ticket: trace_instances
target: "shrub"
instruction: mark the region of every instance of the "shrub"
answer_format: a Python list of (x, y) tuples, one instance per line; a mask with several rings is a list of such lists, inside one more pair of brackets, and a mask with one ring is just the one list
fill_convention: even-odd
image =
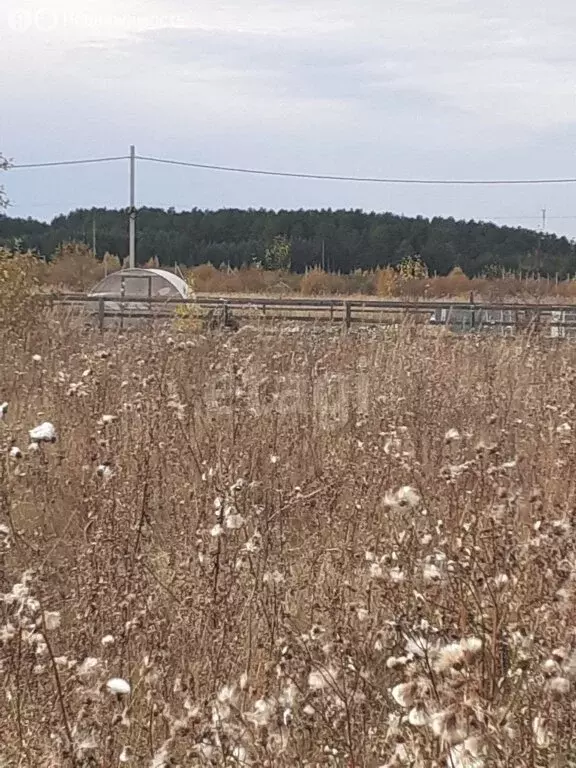
[[(40, 298), (40, 286), (41, 264), (36, 256), (30, 252), (21, 253), (0, 247), (0, 325), (3, 337), (10, 332), (19, 335), (25, 335), (25, 329), (35, 322)], [(1, 344), (3, 353), (6, 354), (5, 345)]]
[(315, 268), (307, 272), (302, 278), (300, 284), (300, 293), (305, 296), (340, 295), (345, 295), (349, 293), (349, 281), (347, 277), (339, 274), (328, 273), (320, 268)]
[(105, 268), (104, 263), (96, 259), (90, 248), (83, 243), (69, 242), (61, 245), (57, 250), (54, 258), (50, 263), (46, 272), (47, 280), (51, 285), (59, 286), (67, 290), (78, 292), (87, 291), (104, 277)]
[[(199, 306), (195, 303), (193, 304), (178, 304), (175, 309), (177, 330), (184, 332), (197, 332), (202, 326), (202, 320)], [(190, 269), (185, 275), (185, 279), (188, 289), (188, 299), (195, 299), (196, 289), (195, 275)]]
[(397, 271), (391, 267), (385, 267), (376, 271), (375, 276), (375, 289), (378, 296), (386, 298), (395, 296), (397, 293), (399, 282), (399, 277)]
[(280, 293), (284, 294), (293, 292), (298, 286), (300, 277), (293, 273), (281, 270), (266, 270), (253, 266), (243, 267), (239, 269), (218, 269), (209, 263), (195, 267), (190, 270), (194, 276), (197, 292), (202, 293), (214, 293), (223, 294), (238, 293), (253, 294)]
[(108, 252), (106, 252), (103, 257), (102, 261), (104, 273), (106, 275), (121, 269), (121, 265), (119, 257)]

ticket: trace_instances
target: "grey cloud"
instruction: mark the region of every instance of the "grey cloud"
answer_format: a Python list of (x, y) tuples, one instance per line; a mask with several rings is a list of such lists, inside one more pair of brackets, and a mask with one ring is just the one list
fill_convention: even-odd
[[(9, 36), (0, 55), (11, 75), (7, 87), (7, 109), (19, 118), (3, 125), (3, 150), (20, 161), (116, 154), (134, 141), (142, 153), (226, 164), (332, 173), (418, 177), (568, 176), (576, 118), (574, 38), (576, 10), (573, 0), (481, 0), (220, 0), (197, 0), (185, 10), (183, 0), (149, 0), (144, 4), (152, 16), (183, 15), (179, 28), (156, 28), (148, 32), (111, 28), (106, 34), (92, 35), (92, 30), (62, 29), (62, 43), (48, 36)], [(548, 207), (550, 222), (576, 235), (576, 223), (552, 218), (572, 212), (566, 188), (392, 188), (256, 178), (142, 165), (137, 176), (141, 203), (288, 207), (333, 205), (482, 218), (538, 216), (541, 207)], [(68, 172), (9, 176), (10, 195), (22, 204), (51, 201), (55, 212), (69, 203), (72, 188), (79, 204), (125, 201), (125, 169), (89, 167)], [(54, 0), (74, 13), (74, 0)], [(113, 11), (113, 0), (99, 0), (98, 5)], [(42, 124), (42, 142), (38, 145), (37, 124)]]
[[(322, 80), (322, 86), (329, 86), (331, 80), (342, 85), (343, 81), (353, 82), (356, 87), (362, 87), (361, 76), (364, 61), (362, 55), (331, 50), (325, 45), (281, 35), (220, 32), (213, 31), (172, 29), (155, 31), (140, 36), (137, 47), (165, 63), (169, 62), (186, 69), (214, 67), (243, 77), (269, 81), (273, 85), (280, 81), (293, 83), (297, 81), (305, 89), (318, 79)], [(312, 87), (312, 94), (318, 90)]]
[(408, 74), (413, 63), (408, 54), (387, 56), (386, 45), (373, 44), (365, 46), (352, 41), (345, 46), (329, 37), (310, 37), (276, 34), (237, 33), (199, 30), (167, 29), (141, 34), (136, 43), (131, 43), (126, 50), (137, 51), (169, 70), (173, 66), (175, 78), (185, 71), (187, 79), (204, 79), (211, 70), (218, 71), (223, 82), (228, 76), (236, 88), (242, 83), (277, 97), (327, 101), (331, 99), (351, 103), (359, 103), (379, 111), (393, 109), (398, 113), (413, 110), (448, 110), (448, 102), (441, 96), (435, 98), (424, 88), (401, 83), (402, 74)]

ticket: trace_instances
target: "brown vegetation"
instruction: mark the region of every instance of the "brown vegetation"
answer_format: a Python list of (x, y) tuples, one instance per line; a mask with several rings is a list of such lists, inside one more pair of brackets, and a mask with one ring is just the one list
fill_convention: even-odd
[(204, 335), (176, 330), (101, 336), (83, 329), (78, 319), (43, 310), (20, 318), (4, 336), (1, 359), (0, 492), (0, 765), (34, 768), (247, 766), (372, 768), (399, 766), (466, 768), (574, 765), (574, 628), (576, 557), (574, 518), (576, 356), (572, 348), (543, 340), (435, 336), (409, 328), (344, 334), (307, 327)]
[[(224, 295), (240, 295), (368, 296), (417, 300), (422, 299), (455, 299), (467, 301), (472, 292), (477, 301), (539, 301), (554, 300), (570, 302), (576, 297), (576, 281), (506, 273), (496, 276), (469, 279), (460, 269), (456, 269), (446, 276), (430, 276), (417, 260), (409, 260), (395, 267), (387, 267), (373, 271), (357, 271), (347, 275), (326, 272), (316, 268), (301, 275), (281, 270), (266, 270), (255, 267), (236, 269), (219, 269), (208, 263), (185, 271), (193, 282), (196, 292)], [(41, 284), (53, 291), (84, 292), (94, 286), (107, 273), (121, 267), (118, 257), (108, 254), (101, 260), (95, 259), (90, 249), (83, 244), (70, 243), (62, 245), (54, 259), (36, 271)], [(159, 267), (157, 260), (152, 259), (145, 267)]]

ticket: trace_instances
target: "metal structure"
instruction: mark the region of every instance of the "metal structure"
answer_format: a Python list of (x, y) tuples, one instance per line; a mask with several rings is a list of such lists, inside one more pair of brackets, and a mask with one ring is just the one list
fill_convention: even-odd
[(130, 268), (110, 273), (88, 292), (88, 298), (93, 298), (104, 296), (108, 299), (118, 298), (147, 299), (154, 298), (169, 299), (189, 299), (188, 284), (179, 276), (166, 270), (142, 268)]
[(98, 311), (100, 325), (102, 328), (106, 317), (117, 317), (122, 328), (125, 320), (145, 317), (152, 320), (162, 315), (162, 305), (167, 301), (186, 302), (189, 298), (189, 291), (186, 282), (174, 273), (159, 269), (132, 268), (113, 272), (102, 279), (83, 299), (93, 304), (87, 304), (92, 313)]
[(551, 312), (551, 334), (552, 338), (576, 338), (576, 307), (573, 308)]
[(135, 146), (131, 144), (130, 151), (130, 197), (129, 220), (129, 268), (133, 270), (136, 266), (136, 217), (135, 194), (135, 175), (136, 159)]

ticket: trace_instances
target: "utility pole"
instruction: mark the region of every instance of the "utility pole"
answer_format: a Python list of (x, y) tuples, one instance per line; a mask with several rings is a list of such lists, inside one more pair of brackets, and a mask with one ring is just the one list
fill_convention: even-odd
[(538, 276), (540, 276), (541, 263), (542, 259), (542, 239), (545, 232), (546, 224), (546, 215), (547, 211), (544, 207), (542, 210), (541, 208), (542, 218), (541, 229), (538, 235), (537, 248), (537, 252), (536, 256), (537, 260), (537, 266)]
[(130, 197), (129, 220), (129, 267), (134, 268), (136, 264), (136, 218), (135, 195), (135, 146), (131, 144), (130, 149)]
[(95, 215), (93, 215), (92, 226), (92, 249), (93, 255), (96, 259), (97, 254), (96, 249), (96, 222)]
[(326, 271), (325, 252), (325, 238), (323, 238), (322, 241), (322, 249), (321, 262), (321, 266), (323, 271)]

